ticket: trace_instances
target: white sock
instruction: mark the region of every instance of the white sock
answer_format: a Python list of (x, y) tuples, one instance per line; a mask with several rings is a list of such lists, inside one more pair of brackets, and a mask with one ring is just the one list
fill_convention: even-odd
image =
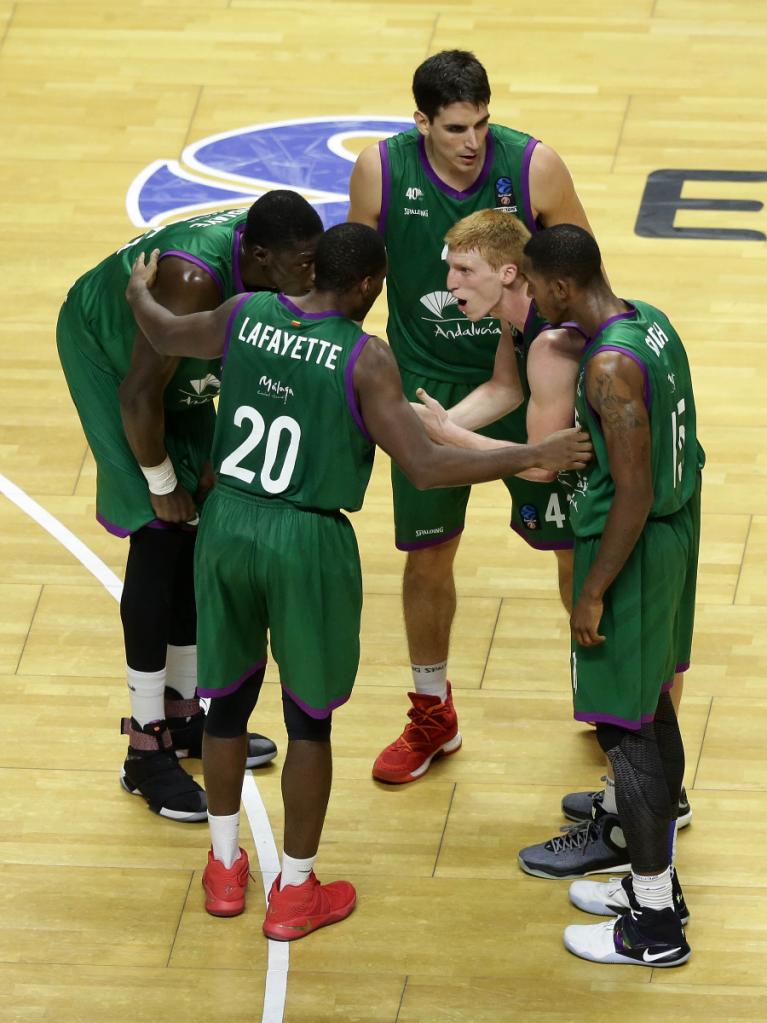
[(166, 685), (174, 689), (182, 699), (191, 699), (195, 697), (197, 682), (197, 645), (179, 646), (168, 644), (167, 649), (166, 669), (167, 675)]
[(618, 814), (615, 792), (615, 781), (607, 776), (605, 776), (605, 783), (604, 796), (602, 805), (604, 810), (609, 813)]
[(164, 698), (164, 693), (166, 682), (166, 672), (165, 668), (155, 672), (146, 672), (138, 671), (127, 665), (127, 683), (129, 691), (131, 711), (132, 716), (142, 728), (150, 722), (165, 719)]
[(411, 668), (413, 684), (417, 693), (439, 697), (443, 703), (447, 697), (447, 660), (431, 665), (421, 665), (411, 664)]
[(208, 819), (212, 850), (214, 858), (222, 862), (226, 868), (230, 868), (239, 857), (239, 833), (240, 811), (233, 814), (216, 816), (208, 812)]
[(304, 883), (308, 878), (313, 869), (317, 854), (311, 857), (304, 859), (299, 859), (291, 857), (283, 852), (281, 877), (280, 884), (280, 890), (284, 889), (287, 885), (298, 886)]
[(638, 875), (632, 870), (633, 891), (640, 906), (654, 910), (661, 910), (665, 908), (673, 908), (671, 868), (667, 867), (661, 874), (648, 876)]

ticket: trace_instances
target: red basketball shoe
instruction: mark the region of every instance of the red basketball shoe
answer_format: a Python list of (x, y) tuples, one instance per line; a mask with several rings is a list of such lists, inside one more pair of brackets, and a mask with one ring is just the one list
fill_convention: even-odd
[(348, 917), (356, 905), (356, 893), (354, 887), (344, 880), (322, 885), (312, 871), (306, 881), (299, 886), (289, 885), (280, 891), (280, 875), (274, 881), (268, 897), (268, 909), (262, 928), (265, 935), (271, 939), (285, 941), (297, 940), (317, 929), (340, 921)]
[(214, 859), (212, 849), (208, 852), (208, 865), (203, 873), (202, 882), (205, 892), (205, 908), (208, 913), (215, 916), (226, 917), (238, 915), (244, 911), (249, 875), (249, 863), (247, 853), (240, 848), (240, 857), (227, 869), (221, 861)]
[(446, 701), (440, 701), (438, 697), (414, 692), (408, 694), (412, 704), (408, 714), (410, 721), (399, 738), (384, 749), (375, 761), (372, 772), (374, 778), (391, 783), (404, 783), (414, 781), (426, 773), (435, 757), (449, 755), (458, 751), (462, 742), (452, 698), (451, 686), (448, 681)]

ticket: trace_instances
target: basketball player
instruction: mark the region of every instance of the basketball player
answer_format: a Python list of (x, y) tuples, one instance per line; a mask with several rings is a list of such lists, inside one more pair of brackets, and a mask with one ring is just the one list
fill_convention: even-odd
[[(489, 123), (490, 88), (485, 70), (472, 53), (456, 50), (437, 53), (418, 67), (414, 75), (415, 127), (362, 151), (350, 179), (350, 219), (377, 227), (386, 242), (390, 265), (387, 283), (389, 314), (387, 334), (401, 372), (405, 393), (411, 401), (421, 386), (448, 408), (455, 405), (474, 387), (491, 377), (500, 331), (498, 321), (486, 317), (468, 325), (445, 286), (444, 235), (456, 221), (477, 210), (495, 207), (518, 217), (534, 232), (538, 226), (566, 221), (589, 226), (566, 166), (555, 152), (527, 134)], [(456, 752), (462, 743), (447, 674), (449, 639), (456, 606), (453, 564), (463, 528), (469, 491), (466, 487), (419, 493), (393, 462), (392, 467), (396, 545), (407, 553), (403, 584), (403, 606), (414, 690), (405, 731), (374, 761), (373, 776), (385, 782), (406, 783), (424, 775), (435, 756)], [(524, 483), (506, 481), (513, 498), (512, 525), (531, 545), (556, 550), (560, 591), (567, 606), (571, 587), (572, 555), (561, 535), (566, 527), (540, 517), (537, 530), (526, 525), (521, 511), (526, 502)], [(525, 411), (520, 407), (488, 430), (492, 436), (519, 442), (525, 440)]]
[(691, 955), (682, 925), (689, 915), (672, 865), (676, 816), (684, 768), (684, 751), (675, 712), (667, 691), (675, 674), (690, 662), (700, 526), (700, 473), (704, 457), (696, 436), (695, 404), (686, 352), (676, 331), (663, 312), (645, 302), (625, 302), (613, 294), (602, 273), (599, 249), (593, 238), (579, 226), (559, 225), (534, 236), (525, 247), (522, 267), (530, 295), (552, 325), (577, 320), (591, 339), (580, 360), (576, 390), (576, 421), (591, 433), (596, 459), (586, 472), (579, 472), (569, 515), (575, 536), (572, 674), (575, 717), (596, 722), (598, 740), (613, 766), (616, 799), (632, 871), (622, 882), (575, 881), (570, 890), (572, 903), (592, 913), (617, 914), (617, 920), (591, 926), (571, 925), (564, 933), (565, 946), (577, 956), (598, 962), (667, 967), (684, 963)]
[(359, 559), (352, 527), (340, 509), (356, 510), (362, 503), (377, 442), (395, 459), (417, 487), (466, 484), (500, 477), (535, 466), (551, 469), (564, 463), (584, 465), (587, 456), (577, 430), (565, 431), (536, 446), (512, 446), (488, 452), (470, 452), (431, 443), (403, 394), (396, 364), (387, 345), (358, 327), (382, 288), (386, 265), (385, 245), (376, 231), (359, 224), (343, 224), (328, 230), (317, 246), (314, 289), (305, 297), (251, 295), (232, 299), (213, 312), (178, 318), (154, 301), (146, 285), (153, 277), (156, 255), (145, 268), (142, 255), (133, 270), (128, 296), (142, 330), (161, 353), (210, 358), (224, 354), (224, 376), (213, 448), (219, 481), (204, 509), (195, 566), (199, 608), (200, 693), (211, 697), (203, 753), (212, 845), (204, 878), (208, 913), (231, 916), (244, 910), (249, 862), (238, 841), (240, 795), (245, 757), (244, 732), (263, 682), (267, 633), (280, 670), (288, 747), (282, 778), (285, 813), (284, 852), (281, 874), (272, 887), (263, 931), (268, 937), (291, 941), (349, 915), (357, 897), (348, 881), (321, 885), (313, 872), (331, 784), (331, 712), (349, 698), (358, 666), (361, 587)]
[[(448, 271), (447, 286), (461, 311), (473, 323), (491, 314), (512, 325), (514, 336), (500, 338), (493, 375), (447, 412), (425, 392), (418, 392), (433, 412), (416, 406), (432, 439), (485, 450), (499, 441), (471, 432), (496, 420), (518, 405), (521, 385), (527, 411), (527, 436), (530, 443), (573, 423), (576, 382), (580, 359), (588, 338), (576, 324), (554, 329), (543, 319), (528, 294), (526, 280), (519, 270), (530, 233), (521, 221), (495, 210), (482, 210), (460, 221), (446, 234)], [(522, 851), (520, 863), (540, 877), (575, 877), (599, 871), (628, 871), (625, 840), (618, 817), (610, 766), (604, 791), (564, 796), (563, 807), (571, 811), (572, 802), (584, 802), (583, 824), (548, 843)], [(527, 529), (552, 521), (571, 545), (573, 535), (567, 517), (569, 498), (575, 495), (572, 480), (563, 479), (563, 483), (517, 482), (515, 493), (524, 493), (522, 516)], [(691, 812), (683, 789), (680, 797), (678, 827), (689, 822)], [(683, 675), (678, 674), (671, 695), (677, 712)], [(536, 469), (526, 477), (547, 480), (549, 476)]]
[[(295, 192), (273, 191), (260, 198), (248, 211), (236, 210), (196, 217), (138, 237), (79, 279), (71, 288), (58, 319), (58, 348), (66, 379), (97, 465), (97, 518), (110, 533), (131, 537), (121, 604), (131, 716), (121, 723), (130, 743), (120, 779), (125, 790), (143, 796), (152, 811), (180, 823), (206, 819), (206, 794), (178, 763), (180, 756), (200, 757), (204, 715), (196, 695), (196, 616), (193, 583), (193, 557), (198, 509), (213, 481), (209, 462), (215, 415), (212, 400), (218, 392), (220, 371), (218, 361), (159, 357), (138, 331), (124, 293), (135, 255), (157, 245), (162, 253), (155, 292), (159, 302), (178, 313), (215, 308), (224, 299), (244, 290), (286, 288), (300, 295), (310, 287), (314, 250), (323, 227), (314, 209)], [(274, 742), (257, 734), (249, 737), (248, 765), (265, 764), (277, 754)]]

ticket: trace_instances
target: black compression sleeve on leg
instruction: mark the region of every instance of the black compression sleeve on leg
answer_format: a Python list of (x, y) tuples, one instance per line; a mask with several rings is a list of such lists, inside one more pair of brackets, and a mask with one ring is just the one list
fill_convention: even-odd
[(646, 724), (636, 731), (601, 725), (597, 725), (597, 736), (613, 767), (618, 811), (634, 871), (640, 874), (651, 875), (661, 873), (668, 865), (668, 833), (671, 816), (671, 804), (663, 766), (652, 724)]
[(196, 630), (197, 622), (194, 583), (194, 557), (196, 530), (181, 530), (179, 534), (179, 550), (173, 582), (172, 599), (168, 643), (177, 646), (190, 646), (196, 644)]
[(654, 719), (654, 725), (658, 748), (663, 767), (672, 807), (672, 819), (677, 820), (680, 795), (684, 777), (685, 761), (684, 748), (676, 714), (669, 693), (661, 693)]
[(181, 531), (143, 527), (130, 537), (130, 546), (120, 607), (127, 664), (135, 670), (150, 672), (162, 670), (165, 666), (173, 602), (173, 593), (176, 568), (181, 548)]
[(246, 733), (248, 721), (256, 705), (264, 678), (265, 668), (261, 669), (250, 676), (233, 692), (224, 696), (211, 698), (205, 724), (205, 733), (216, 738), (236, 738)]
[(282, 694), (284, 720), (289, 740), (304, 740), (318, 742), (330, 742), (331, 726), (332, 713), (324, 718), (318, 719), (314, 718), (301, 709), (283, 689)]

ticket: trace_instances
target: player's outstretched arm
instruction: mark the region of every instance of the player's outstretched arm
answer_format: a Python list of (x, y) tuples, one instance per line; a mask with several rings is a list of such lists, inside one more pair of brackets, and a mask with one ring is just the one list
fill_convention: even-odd
[(600, 417), (610, 469), (615, 485), (615, 493), (595, 559), (585, 580), (571, 617), (571, 628), (575, 639), (580, 645), (591, 646), (604, 641), (597, 629), (602, 615), (604, 594), (624, 566), (644, 527), (653, 502), (651, 458), (651, 438), (648, 413), (644, 398), (644, 376), (638, 365), (628, 357), (616, 352), (604, 352), (590, 359), (586, 373), (586, 391), (589, 402)]
[(213, 358), (222, 354), (225, 346), (227, 321), (231, 312), (243, 296), (235, 296), (215, 309), (186, 315), (177, 315), (157, 301), (150, 289), (156, 280), (159, 250), (153, 250), (148, 264), (141, 253), (135, 261), (126, 291), (126, 299), (130, 304), (139, 327), (154, 349), (162, 355)]
[[(119, 395), (121, 415), (126, 438), (140, 467), (157, 467), (166, 464), (164, 391), (178, 368), (179, 358), (160, 355), (152, 347), (142, 333), (138, 332), (133, 345), (130, 368), (120, 386)], [(196, 265), (177, 257), (167, 257), (160, 262), (154, 283), (153, 294), (156, 301), (177, 315), (215, 309), (219, 302), (219, 289), (212, 277)], [(163, 494), (150, 493), (150, 499), (157, 517), (168, 522), (184, 522), (194, 518), (197, 512), (192, 495), (178, 482), (171, 491)], [(173, 480), (171, 476), (166, 486), (173, 486)]]
[(534, 466), (545, 468), (584, 467), (590, 456), (591, 448), (586, 434), (573, 430), (557, 434), (538, 445), (505, 446), (488, 451), (467, 451), (448, 445), (437, 445), (430, 440), (409, 403), (404, 396), (396, 363), (388, 346), (378, 338), (370, 338), (355, 366), (354, 383), (364, 421), (371, 436), (397, 463), (413, 484), (420, 489), (478, 483), (504, 477)]
[(488, 380), (479, 385), (464, 398), (449, 409), (448, 414), (451, 421), (468, 430), (475, 430), (490, 424), (517, 408), (525, 399), (520, 379), (513, 335), (509, 326), (503, 323), (501, 335), (495, 358), (493, 374)]
[(377, 143), (368, 147), (361, 152), (352, 171), (349, 185), (350, 203), (348, 222), (361, 223), (378, 230), (382, 201), (382, 172), (380, 154)]

